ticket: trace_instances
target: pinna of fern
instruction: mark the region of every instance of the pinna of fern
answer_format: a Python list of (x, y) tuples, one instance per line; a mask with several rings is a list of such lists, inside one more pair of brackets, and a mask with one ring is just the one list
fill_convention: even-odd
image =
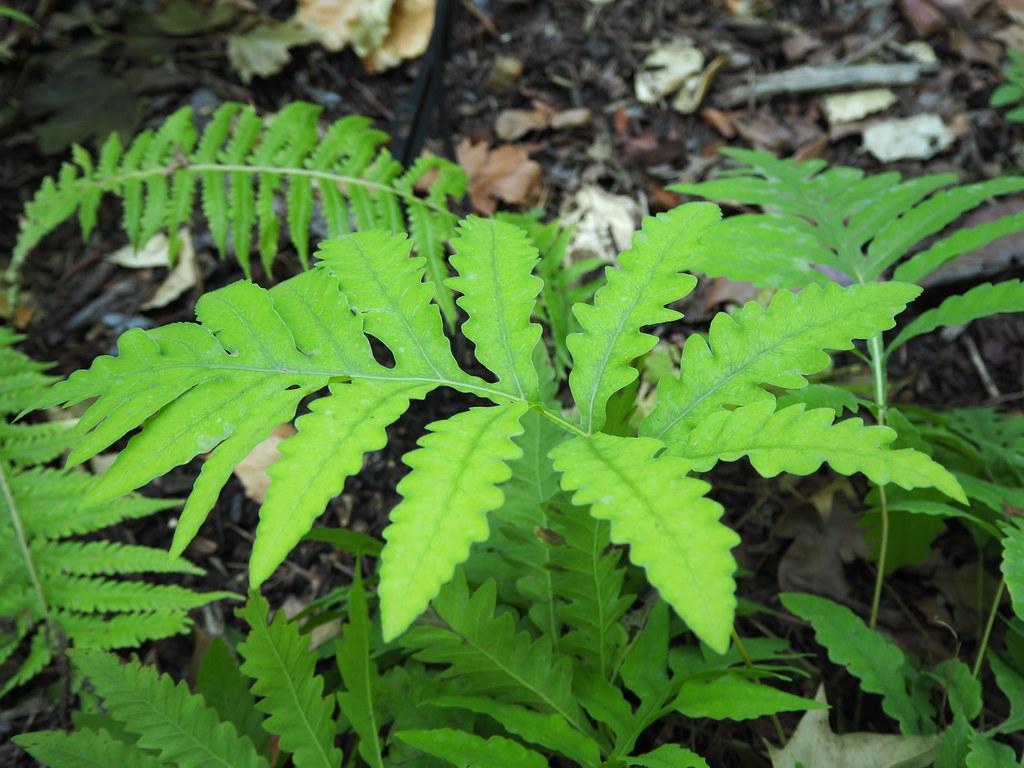
[(198, 593), (178, 586), (128, 580), (125, 576), (147, 573), (202, 574), (202, 570), (159, 549), (100, 540), (82, 540), (77, 537), (100, 531), (123, 520), (150, 515), (176, 505), (174, 501), (129, 495), (92, 506), (79, 503), (94, 488), (99, 479), (82, 472), (50, 470), (44, 465), (73, 446), (73, 433), (66, 422), (11, 424), (8, 419), (32, 406), (52, 379), (42, 372), (47, 368), (12, 348), (18, 337), (0, 326), (0, 443), (0, 552), (0, 616), (9, 622), (0, 634), (0, 697), (28, 682), (45, 669), (65, 645), (81, 648), (121, 648), (186, 631), (190, 625), (188, 611), (225, 595), (221, 593)]
[(450, 238), (456, 218), (448, 210), (448, 196), (461, 197), (468, 181), (459, 167), (436, 156), (423, 156), (406, 170), (383, 148), (389, 136), (371, 127), (369, 119), (353, 115), (336, 121), (320, 136), (317, 127), (322, 108), (307, 102), (293, 102), (272, 117), (262, 120), (252, 108), (232, 101), (219, 106), (201, 131), (188, 106), (172, 114), (154, 131), (144, 131), (125, 147), (117, 134), (111, 134), (95, 157), (78, 145), (55, 178), (47, 178), (27, 206), (4, 282), (16, 286), (25, 259), (46, 235), (76, 214), (84, 239), (95, 229), (101, 201), (108, 195), (121, 199), (123, 227), (132, 245), (138, 249), (160, 230), (168, 232), (172, 259), (177, 251), (179, 228), (191, 220), (198, 190), (200, 205), (217, 250), (223, 258), (230, 247), (246, 275), (251, 276), (251, 253), (256, 250), (268, 275), (278, 250), (282, 221), (303, 266), (308, 266), (310, 225), (317, 209), (331, 237), (356, 229), (378, 228), (411, 234), (417, 252), (425, 258), (437, 300), (449, 322), (455, 317), (451, 296), (445, 289), (444, 243)]
[[(316, 268), (267, 289), (242, 281), (205, 295), (196, 306), (198, 322), (124, 333), (117, 357), (103, 357), (54, 387), (50, 403), (95, 400), (78, 424), (70, 464), (78, 464), (142, 425), (86, 500), (91, 504), (129, 491), (202, 453), (209, 453), (178, 522), (171, 551), (179, 555), (205, 519), (233, 468), (274, 426), (292, 420), (300, 401), (315, 394), (293, 437), (283, 440), (257, 527), (250, 566), (251, 585), (265, 581), (362, 464), (364, 454), (386, 444), (385, 428), (436, 387), (448, 387), (489, 401), (432, 424), (405, 461), (412, 471), (397, 485), (401, 497), (385, 533), (379, 588), (384, 636), (392, 639), (408, 627), (490, 531), (488, 514), (501, 507), (533, 413), (557, 428), (557, 445), (538, 460), (552, 463), (562, 489), (595, 518), (608, 523), (610, 542), (629, 545), (629, 557), (701, 640), (720, 653), (727, 648), (735, 609), (732, 548), (739, 538), (719, 520), (723, 511), (694, 472), (747, 455), (768, 476), (784, 471), (805, 474), (828, 462), (839, 471), (908, 487), (929, 486), (962, 500), (957, 480), (928, 457), (909, 449), (890, 450), (894, 432), (853, 419), (836, 423), (834, 412), (793, 406), (779, 411), (766, 387), (799, 388), (830, 363), (826, 349), (845, 349), (894, 325), (893, 318), (920, 290), (904, 283), (810, 287), (798, 294), (779, 293), (768, 308), (750, 304), (736, 318), (718, 316), (707, 339), (692, 336), (683, 355), (678, 388), (668, 388), (638, 437), (605, 432), (609, 401), (637, 378), (632, 361), (652, 349), (656, 338), (640, 329), (681, 316), (667, 307), (691, 291), (696, 281), (681, 271), (696, 244), (713, 238), (721, 216), (717, 206), (701, 202), (647, 220), (591, 302), (573, 309), (582, 331), (567, 338), (573, 366), (568, 381), (575, 408), (566, 412), (550, 395), (551, 370), (534, 316), (542, 282), (533, 272), (538, 255), (522, 231), (507, 223), (470, 218), (460, 224), (453, 242), (455, 277), (448, 281), (467, 317), (461, 328), (489, 378), (467, 374), (454, 359), (421, 257), (411, 257), (408, 239), (382, 230), (357, 233), (322, 243)], [(369, 336), (389, 348), (395, 364), (383, 365), (372, 354)]]

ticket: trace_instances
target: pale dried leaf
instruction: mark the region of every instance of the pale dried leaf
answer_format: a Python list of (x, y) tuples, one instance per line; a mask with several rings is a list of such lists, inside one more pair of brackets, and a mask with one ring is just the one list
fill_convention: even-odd
[(139, 269), (165, 267), (169, 267), (169, 241), (165, 233), (157, 233), (142, 248), (136, 249), (130, 244), (123, 247), (112, 253), (107, 257), (108, 261), (126, 268)]
[(829, 123), (834, 125), (858, 121), (870, 115), (884, 110), (896, 103), (898, 96), (889, 88), (873, 88), (853, 92), (829, 94), (823, 98), (823, 107)]
[(863, 136), (863, 146), (880, 162), (889, 162), (905, 159), (927, 159), (949, 148), (955, 142), (955, 136), (938, 115), (932, 114), (922, 114), (910, 118), (884, 121), (872, 125), (865, 130)]
[(278, 73), (290, 60), (290, 49), (295, 46), (316, 42), (318, 38), (316, 33), (296, 22), (262, 24), (242, 34), (229, 35), (227, 45), (227, 55), (230, 63), (245, 83), (250, 82), (253, 77), (266, 77)]
[(154, 294), (141, 308), (145, 310), (161, 308), (169, 304), (194, 287), (199, 281), (200, 273), (194, 248), (189, 231), (184, 228), (180, 231), (180, 246), (175, 265), (167, 275)]
[[(932, 764), (942, 737), (938, 734), (925, 736), (881, 735), (870, 733), (856, 733), (837, 735), (830, 729), (828, 709), (807, 711), (784, 749), (779, 749), (768, 743), (772, 768), (795, 768), (799, 765), (834, 768), (926, 768)], [(816, 701), (827, 704), (824, 687), (819, 685)]]
[(256, 445), (247, 457), (235, 467), (234, 473), (241, 483), (246, 496), (257, 503), (263, 503), (271, 481), (266, 471), (281, 457), (278, 447), (282, 441), (295, 434), (295, 428), (289, 424), (284, 424), (276, 426), (271, 435)]
[(553, 108), (541, 102), (535, 101), (532, 109), (506, 109), (499, 113), (495, 121), (495, 134), (504, 141), (514, 141), (532, 131), (542, 130), (550, 126), (554, 112)]
[(340, 51), (352, 41), (352, 30), (359, 22), (364, 6), (368, 5), (367, 0), (299, 0), (295, 20), (316, 32), (323, 47), (331, 51)]
[(559, 215), (564, 226), (575, 226), (575, 231), (569, 254), (575, 259), (595, 256), (611, 262), (618, 253), (628, 248), (639, 219), (639, 208), (633, 198), (611, 194), (594, 185), (587, 185), (579, 189), (567, 202)]
[(642, 103), (653, 104), (680, 88), (687, 78), (700, 72), (704, 65), (704, 55), (688, 41), (678, 40), (667, 45), (656, 48), (645, 58), (641, 69), (636, 73), (634, 85), (636, 98)]
[(435, 0), (395, 0), (391, 10), (389, 31), (382, 44), (363, 59), (364, 66), (368, 72), (374, 73), (393, 68), (404, 60), (420, 56), (426, 51), (434, 25), (435, 7)]

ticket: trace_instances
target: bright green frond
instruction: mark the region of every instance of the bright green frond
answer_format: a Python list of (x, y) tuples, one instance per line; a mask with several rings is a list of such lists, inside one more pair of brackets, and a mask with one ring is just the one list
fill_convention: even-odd
[(309, 652), (309, 640), (300, 633), (297, 626), (286, 619), (282, 611), (277, 612), (272, 623), (268, 623), (269, 606), (264, 598), (253, 591), (247, 604), (237, 612), (250, 625), (250, 632), (238, 649), (243, 660), (241, 671), (253, 680), (252, 691), (258, 698), (256, 707), (267, 715), (263, 727), (278, 737), (280, 748), (291, 754), (296, 768), (336, 768), (342, 764), (342, 753), (334, 744), (335, 725), (333, 717), (334, 699), (323, 695), (324, 687), (322, 678), (315, 674), (316, 657)]
[(1004, 534), (1003, 545), (1003, 554), (1001, 566), (1002, 574), (1011, 597), (1014, 612), (1019, 617), (1024, 618), (1024, 525), (1017, 518), (1003, 524), (1002, 529)]
[(892, 450), (887, 447), (896, 437), (896, 433), (887, 427), (865, 426), (860, 418), (852, 418), (835, 423), (835, 412), (830, 409), (806, 410), (801, 403), (776, 411), (774, 398), (769, 398), (729, 411), (719, 411), (708, 416), (681, 441), (669, 444), (669, 453), (685, 459), (694, 470), (708, 471), (720, 460), (732, 462), (746, 455), (756, 470), (765, 477), (773, 477), (782, 472), (803, 475), (815, 473), (825, 461), (839, 473), (849, 475), (860, 471), (877, 484), (893, 483), (905, 488), (934, 487), (960, 502), (966, 503), (966, 497), (958, 482), (948, 471), (924, 454), (911, 449)]
[(830, 364), (829, 349), (843, 350), (852, 348), (854, 339), (866, 339), (894, 325), (894, 318), (921, 290), (915, 286), (897, 283), (882, 283), (842, 288), (834, 284), (809, 287), (797, 294), (784, 291), (777, 294), (767, 309), (756, 302), (747, 303), (737, 315), (718, 314), (711, 323), (707, 339), (696, 334), (686, 341), (678, 378), (666, 375), (659, 384), (657, 405), (641, 425), (641, 433), (674, 444), (708, 416), (724, 407), (744, 405), (770, 397), (763, 385), (795, 389), (806, 386), (808, 375), (822, 371)]
[(548, 762), (541, 754), (528, 749), (517, 742), (500, 736), (484, 738), (468, 732), (445, 728), (429, 730), (409, 730), (396, 732), (395, 738), (425, 753), (444, 760), (458, 768), (469, 766), (476, 768), (507, 768), (512, 765), (521, 768), (547, 768)]
[(737, 720), (753, 719), (781, 712), (803, 711), (828, 708), (817, 701), (785, 692), (771, 686), (753, 681), (732, 673), (728, 673), (709, 680), (691, 680), (684, 682), (672, 706), (686, 717)]
[(38, 540), (32, 546), (33, 556), (40, 571), (62, 572), (71, 575), (106, 575), (140, 573), (181, 573), (202, 575), (204, 570), (180, 558), (169, 556), (166, 550), (142, 546), (129, 545), (103, 540), (86, 542), (74, 541), (53, 542)]
[(978, 250), (997, 240), (1024, 230), (1024, 211), (980, 224), (973, 227), (964, 227), (957, 230), (947, 237), (940, 239), (925, 249), (915, 254), (906, 261), (897, 266), (893, 274), (893, 279), (908, 282), (918, 283), (941, 266), (961, 256)]
[(269, 576), (310, 528), (332, 498), (341, 492), (347, 478), (361, 471), (364, 454), (383, 448), (387, 442), (386, 428), (407, 410), (411, 400), (423, 398), (430, 388), (427, 384), (355, 381), (347, 384), (331, 384), (331, 395), (312, 402), (310, 413), (297, 419), (297, 435), (280, 445), (281, 458), (268, 471), (271, 481), (260, 515), (250, 563), (250, 584), (257, 587)]
[(206, 705), (202, 697), (191, 694), (183, 681), (176, 684), (167, 675), (160, 675), (152, 668), (133, 661), (122, 665), (114, 655), (96, 651), (74, 651), (71, 658), (90, 681), (103, 701), (107, 712), (128, 731), (138, 736), (137, 747), (158, 752), (160, 761), (174, 764), (180, 768), (210, 768), (217, 765), (226, 768), (267, 768), (267, 762), (257, 754), (251, 740), (239, 736), (232, 725), (218, 721), (215, 712)]
[(782, 603), (790, 611), (811, 624), (819, 643), (825, 647), (831, 660), (858, 678), (864, 691), (881, 695), (883, 710), (897, 721), (903, 734), (923, 734), (933, 712), (921, 710), (919, 701), (908, 693), (905, 671), (909, 665), (908, 659), (896, 645), (879, 633), (872, 630), (848, 608), (821, 597), (807, 594), (787, 593), (781, 596)]
[(984, 283), (968, 290), (965, 294), (950, 296), (937, 307), (923, 313), (905, 327), (887, 347), (887, 355), (914, 337), (929, 333), (939, 327), (964, 324), (983, 317), (1001, 313), (1024, 312), (1024, 284), (1019, 280), (1010, 280), (1000, 283)]
[(83, 729), (68, 733), (61, 731), (44, 731), (21, 734), (14, 737), (13, 742), (24, 749), (37, 760), (54, 768), (161, 768), (161, 763), (153, 754), (145, 752), (133, 745), (119, 741), (106, 732)]
[(477, 359), (497, 377), (499, 385), (518, 397), (534, 401), (539, 401), (539, 382), (533, 359), (534, 348), (541, 339), (541, 326), (530, 321), (544, 281), (532, 275), (539, 256), (525, 233), (516, 226), (502, 222), (472, 217), (462, 222), (452, 243), (455, 253), (450, 260), (459, 274), (447, 282), (449, 287), (462, 294), (457, 303), (469, 315), (461, 330), (474, 345)]
[(442, 623), (416, 625), (403, 639), (403, 644), (417, 650), (416, 658), (424, 662), (448, 665), (443, 677), (457, 681), (460, 692), (491, 697), (498, 700), (529, 705), (541, 711), (558, 714), (578, 732), (589, 733), (573, 692), (573, 668), (568, 658), (552, 651), (550, 638), (544, 635), (535, 640), (527, 631), (517, 631), (517, 618), (512, 610), (496, 611), (496, 585), (491, 579), (471, 594), (462, 576), (457, 576), (439, 594), (433, 605)]
[(512, 476), (507, 462), (518, 457), (521, 452), (512, 439), (523, 431), (519, 421), (527, 407), (521, 404), (472, 409), (428, 426), (430, 433), (419, 440), (420, 447), (406, 455), (404, 462), (413, 469), (396, 487), (403, 499), (391, 514), (391, 523), (383, 534), (387, 542), (382, 554), (379, 590), (384, 638), (390, 640), (406, 629), (453, 574), (456, 566), (467, 560), (471, 544), (486, 540), (489, 532), (487, 513), (501, 506), (504, 496), (498, 486)]
[(642, 327), (677, 319), (682, 315), (666, 306), (689, 294), (696, 282), (692, 276), (681, 274), (695, 245), (720, 218), (718, 206), (707, 204), (690, 204), (645, 220), (642, 230), (634, 235), (633, 246), (619, 257), (619, 266), (605, 269), (606, 285), (598, 291), (592, 304), (578, 304), (573, 309), (583, 331), (569, 336), (567, 342), (574, 363), (569, 382), (584, 432), (598, 431), (606, 421), (605, 409), (612, 395), (635, 380), (638, 374), (630, 362), (652, 349), (657, 338), (641, 331)]
[(566, 491), (576, 491), (572, 501), (578, 505), (590, 505), (593, 517), (611, 522), (610, 538), (614, 543), (630, 545), (630, 561), (646, 570), (648, 580), (699, 637), (718, 653), (724, 653), (728, 645), (736, 605), (733, 575), (736, 565), (730, 550), (740, 542), (736, 534), (719, 522), (722, 507), (704, 496), (711, 486), (687, 475), (690, 463), (673, 457), (654, 458), (663, 445), (650, 438), (625, 438), (596, 434), (588, 438), (575, 438), (551, 452)]
[(336, 642), (335, 655), (338, 667), (345, 689), (337, 694), (341, 711), (351, 724), (359, 739), (359, 755), (373, 768), (384, 768), (375, 690), (379, 684), (378, 670), (371, 654), (371, 647), (373, 626), (370, 621), (367, 598), (362, 579), (361, 569), (357, 566), (355, 578), (347, 593), (349, 598), (347, 620), (340, 639)]

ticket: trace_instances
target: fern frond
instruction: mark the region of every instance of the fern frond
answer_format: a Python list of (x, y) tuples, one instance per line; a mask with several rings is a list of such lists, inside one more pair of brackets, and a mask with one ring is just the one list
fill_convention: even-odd
[(287, 621), (282, 612), (278, 612), (272, 623), (268, 623), (269, 605), (258, 593), (252, 592), (248, 603), (237, 612), (250, 625), (250, 632), (238, 650), (243, 659), (241, 671), (254, 680), (251, 691), (258, 697), (256, 707), (267, 714), (263, 727), (278, 737), (280, 747), (291, 754), (297, 768), (316, 766), (335, 768), (342, 764), (342, 753), (334, 744), (335, 727), (333, 718), (334, 698), (323, 696), (323, 680), (315, 674), (315, 656), (309, 652), (308, 640), (302, 636), (295, 625)]
[(825, 704), (782, 691), (776, 688), (747, 679), (733, 673), (728, 673), (710, 680), (689, 680), (684, 682), (672, 704), (676, 710), (687, 717), (737, 720), (752, 719), (782, 712), (792, 712), (828, 708)]
[(643, 755), (630, 756), (629, 764), (637, 768), (708, 768), (707, 762), (699, 755), (686, 748), (673, 744), (665, 744), (650, 752)]
[(342, 712), (351, 724), (359, 738), (358, 751), (363, 760), (373, 768), (384, 768), (379, 730), (379, 718), (374, 690), (379, 683), (377, 667), (371, 656), (371, 627), (366, 595), (363, 585), (361, 571), (357, 564), (354, 580), (349, 589), (348, 614), (341, 638), (336, 642), (336, 655), (337, 664), (345, 690), (336, 694)]
[(468, 732), (445, 728), (428, 730), (409, 730), (396, 732), (395, 738), (425, 753), (444, 760), (458, 768), (469, 766), (476, 768), (506, 768), (513, 765), (525, 768), (546, 768), (548, 762), (541, 754), (528, 749), (517, 742), (500, 736), (485, 738)]
[(105, 731), (82, 729), (69, 733), (58, 731), (45, 731), (25, 733), (16, 736), (11, 740), (41, 763), (59, 768), (109, 768), (114, 765), (120, 768), (161, 768), (162, 763), (153, 755), (116, 739)]
[(530, 322), (543, 281), (531, 274), (539, 256), (523, 231), (510, 224), (472, 217), (461, 222), (452, 246), (456, 253), (450, 258), (459, 275), (446, 283), (449, 287), (462, 294), (457, 303), (469, 315), (462, 327), (463, 334), (474, 343), (476, 359), (496, 375), (499, 386), (524, 399), (539, 400), (539, 381), (533, 358), (533, 352), (541, 337), (541, 326)]
[(530, 705), (542, 711), (559, 715), (578, 732), (590, 733), (573, 695), (573, 668), (568, 658), (554, 653), (546, 635), (534, 640), (526, 631), (517, 631), (516, 617), (512, 611), (496, 612), (496, 586), (491, 579), (471, 594), (463, 578), (458, 576), (444, 588), (432, 604), (443, 624), (439, 626), (415, 625), (403, 638), (403, 645), (416, 649), (416, 658), (421, 661), (449, 665), (443, 676), (454, 681), (461, 692), (484, 695), (503, 701)]
[(569, 382), (584, 433), (598, 431), (604, 424), (606, 406), (612, 395), (635, 380), (638, 374), (631, 361), (649, 351), (656, 342), (656, 337), (640, 332), (642, 327), (679, 318), (681, 314), (665, 306), (689, 294), (696, 282), (691, 276), (682, 274), (688, 252), (707, 230), (719, 221), (720, 211), (713, 205), (694, 204), (679, 207), (668, 213), (646, 219), (640, 232), (635, 233), (632, 248), (620, 255), (618, 267), (605, 269), (606, 284), (597, 293), (592, 304), (578, 304), (573, 311), (583, 331), (566, 338), (574, 362)]
[(382, 534), (387, 542), (382, 553), (379, 589), (384, 641), (393, 639), (410, 625), (453, 574), (456, 567), (467, 559), (472, 543), (486, 540), (489, 531), (486, 514), (501, 505), (504, 496), (498, 486), (512, 475), (507, 463), (521, 454), (512, 439), (523, 431), (519, 421), (525, 410), (524, 404), (472, 409), (428, 426), (430, 433), (419, 441), (420, 448), (406, 455), (404, 461), (412, 470), (396, 487), (403, 499), (390, 514), (391, 523)]
[[(724, 237), (738, 241), (759, 234), (756, 258), (741, 260), (722, 243), (708, 242), (700, 259), (688, 267), (772, 287), (800, 287), (816, 281), (807, 268), (815, 263), (842, 272), (858, 284), (875, 280), (927, 238), (993, 197), (1012, 194), (1024, 188), (1024, 177), (1009, 176), (957, 187), (954, 174), (936, 174), (903, 181), (895, 171), (866, 177), (861, 170), (840, 166), (829, 168), (820, 160), (778, 159), (767, 153), (729, 148), (721, 152), (739, 164), (705, 183), (670, 185), (671, 190), (718, 201), (732, 201), (761, 207), (766, 214), (757, 218), (742, 216), (725, 220)], [(1003, 217), (999, 222), (961, 230), (915, 256), (897, 274), (897, 280), (917, 281), (948, 260), (1024, 228), (1024, 216)]]
[(559, 715), (538, 713), (523, 706), (501, 702), (482, 696), (444, 696), (430, 701), (432, 706), (464, 709), (474, 713), (486, 715), (499, 724), (503, 729), (527, 742), (551, 749), (575, 761), (585, 768), (597, 768), (601, 763), (600, 748), (597, 742), (575, 730)]
[(921, 290), (915, 286), (893, 282), (842, 288), (834, 284), (808, 287), (797, 295), (784, 290), (776, 295), (767, 309), (756, 302), (748, 302), (737, 315), (717, 314), (711, 324), (707, 339), (694, 333), (685, 344), (678, 377), (664, 376), (659, 383), (657, 405), (641, 424), (640, 433), (672, 444), (680, 440), (701, 421), (725, 406), (741, 406), (771, 397), (764, 385), (793, 389), (805, 387), (809, 375), (825, 370), (831, 361), (826, 349), (844, 350), (852, 348), (854, 340), (870, 338), (894, 325), (894, 318)]
[[(141, 641), (183, 632), (189, 627), (188, 610), (229, 594), (225, 593), (199, 593), (173, 585), (156, 585), (145, 582), (97, 578), (148, 572), (203, 573), (187, 562), (169, 557), (165, 551), (104, 541), (66, 541), (67, 536), (93, 533), (126, 519), (145, 516), (174, 505), (173, 501), (130, 496), (96, 507), (82, 503), (100, 480), (92, 475), (31, 466), (38, 458), (52, 459), (52, 449), (62, 450), (72, 443), (72, 433), (63, 425), (51, 433), (48, 425), (15, 425), (0, 421), (0, 550), (9, 555), (0, 561), (0, 615), (16, 618), (17, 631), (4, 640), (2, 654), (8, 657), (27, 642), (26, 656), (0, 687), (0, 695), (29, 681), (47, 666), (59, 645), (112, 647), (138, 645)], [(8, 346), (0, 346), (0, 367), (29, 372), (30, 386), (19, 395), (16, 405), (37, 401), (49, 380), (37, 372), (39, 367)], [(14, 341), (14, 334), (0, 333), (0, 343)]]
[(929, 333), (940, 327), (965, 324), (980, 318), (1002, 313), (1024, 312), (1024, 284), (1019, 280), (1009, 280), (998, 284), (986, 283), (973, 287), (965, 293), (947, 298), (937, 307), (923, 313), (902, 329), (887, 347), (886, 354), (890, 354), (911, 339), (917, 336)]
[(723, 653), (728, 645), (736, 603), (733, 573), (737, 564), (729, 551), (740, 542), (736, 534), (719, 522), (723, 508), (704, 496), (710, 487), (702, 481), (686, 476), (691, 464), (674, 457), (654, 458), (664, 445), (650, 438), (622, 438), (598, 433), (588, 438), (575, 438), (552, 451), (555, 466), (562, 474), (562, 488), (574, 492), (573, 504), (590, 506), (593, 517), (611, 522), (610, 537), (614, 543), (630, 545), (629, 560), (646, 570), (648, 581), (686, 622), (696, 635), (718, 653)]
[[(454, 222), (446, 197), (463, 194), (467, 177), (456, 165), (435, 157), (418, 163), (401, 177), (400, 167), (382, 147), (389, 137), (370, 128), (366, 118), (348, 117), (333, 123), (319, 140), (316, 127), (322, 108), (306, 102), (294, 102), (264, 121), (250, 108), (232, 102), (220, 106), (198, 137), (196, 122), (187, 106), (171, 115), (156, 132), (143, 132), (125, 149), (114, 134), (103, 146), (97, 159), (78, 146), (56, 178), (47, 178), (28, 205), (5, 280), (15, 285), (25, 258), (44, 237), (78, 212), (84, 238), (94, 228), (101, 199), (109, 195), (122, 199), (124, 229), (136, 248), (161, 229), (167, 230), (176, 248), (178, 227), (191, 219), (197, 186), (201, 188), (201, 207), (220, 254), (227, 253), (229, 234), (236, 257), (248, 276), (253, 238), (268, 273), (278, 248), (280, 221), (273, 201), (286, 181), (285, 212), (288, 234), (304, 266), (308, 260), (308, 234), (316, 193), (332, 236), (358, 228), (383, 227), (395, 232), (406, 230), (403, 208), (408, 213), (418, 252), (443, 271), (443, 242), (449, 238)], [(440, 171), (422, 195), (415, 189), (432, 167)]]
[(781, 596), (782, 604), (790, 611), (811, 624), (818, 642), (825, 647), (831, 660), (858, 678), (864, 691), (881, 695), (883, 711), (899, 723), (901, 734), (919, 734), (928, 732), (933, 714), (930, 707), (908, 693), (908, 682), (904, 674), (910, 662), (898, 647), (882, 635), (869, 629), (863, 621), (847, 608), (824, 598), (808, 594), (786, 593)]
[(847, 475), (861, 472), (877, 484), (894, 483), (904, 488), (934, 487), (965, 505), (968, 501), (958, 482), (947, 470), (924, 454), (911, 449), (892, 450), (887, 447), (897, 436), (890, 428), (864, 425), (862, 419), (852, 418), (834, 423), (835, 413), (832, 409), (805, 410), (801, 403), (776, 411), (774, 398), (769, 398), (729, 411), (720, 411), (709, 415), (681, 442), (671, 444), (668, 449), (671, 454), (685, 458), (696, 471), (708, 471), (720, 460), (733, 461), (746, 455), (756, 470), (765, 477), (773, 477), (782, 472), (805, 475), (815, 472), (826, 461), (838, 472)]
[(215, 637), (203, 653), (192, 692), (202, 696), (208, 705), (216, 711), (220, 719), (233, 724), (241, 736), (247, 736), (253, 743), (260, 754), (266, 756), (270, 735), (262, 726), (263, 717), (256, 707), (256, 701), (250, 689), (250, 682), (242, 673), (234, 656), (223, 638)]
[(553, 505), (549, 525), (557, 540), (550, 544), (553, 588), (561, 600), (556, 613), (568, 631), (560, 640), (560, 648), (579, 657), (585, 667), (606, 678), (615, 659), (625, 646), (627, 638), (620, 620), (633, 603), (634, 595), (622, 594), (626, 571), (620, 563), (623, 550), (611, 546), (610, 527), (607, 521), (596, 519), (586, 509), (567, 505)]
[(96, 651), (72, 651), (72, 659), (90, 681), (104, 703), (107, 712), (129, 732), (138, 736), (137, 747), (157, 752), (159, 761), (187, 768), (205, 768), (209, 766), (222, 766), (226, 768), (267, 768), (267, 762), (257, 754), (251, 740), (239, 736), (232, 724), (217, 721), (216, 713), (206, 705), (202, 697), (190, 693), (184, 682), (174, 683), (170, 678), (134, 661), (122, 664), (112, 655)]
[(60, 420), (46, 423), (12, 425), (5, 422), (0, 422), (0, 455), (6, 456), (18, 466), (27, 466), (41, 464), (56, 458), (71, 448), (70, 431), (74, 424), (69, 420)]
[(1018, 519), (1014, 519), (1002, 525), (1002, 530), (1004, 534), (1001, 570), (1010, 595), (1014, 612), (1019, 617), (1024, 619), (1024, 527)]

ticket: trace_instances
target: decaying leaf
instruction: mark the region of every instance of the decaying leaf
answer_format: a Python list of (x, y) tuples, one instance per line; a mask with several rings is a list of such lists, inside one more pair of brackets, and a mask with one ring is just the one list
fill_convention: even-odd
[[(192, 239), (188, 230), (182, 227), (179, 235), (180, 243), (175, 264), (153, 295), (141, 308), (145, 310), (164, 307), (177, 299), (196, 285), (200, 279), (200, 274)], [(163, 266), (167, 266), (166, 240)]]
[(921, 114), (910, 118), (882, 121), (867, 128), (863, 135), (863, 145), (879, 162), (889, 162), (906, 159), (927, 159), (949, 148), (955, 142), (955, 136), (938, 115), (932, 114)]
[[(882, 735), (870, 733), (856, 733), (837, 735), (830, 728), (828, 710), (812, 710), (805, 713), (786, 746), (781, 749), (768, 745), (772, 768), (824, 767), (833, 768), (928, 768), (934, 760), (941, 738), (939, 734), (923, 736), (899, 735)], [(824, 687), (819, 685), (816, 701), (827, 704)]]
[(235, 467), (234, 473), (241, 483), (246, 496), (257, 503), (263, 504), (270, 481), (267, 471), (281, 456), (278, 450), (279, 443), (297, 433), (295, 429), (291, 424), (282, 424), (274, 428), (271, 435), (256, 445), (246, 458)]
[(141, 269), (165, 267), (169, 267), (169, 242), (167, 236), (163, 233), (157, 233), (138, 250), (129, 244), (108, 255), (107, 260), (122, 267), (133, 269)]
[(404, 60), (418, 57), (426, 51), (434, 24), (435, 6), (434, 0), (396, 0), (392, 9), (389, 22), (389, 31), (381, 45), (364, 56), (363, 61), (365, 68), (371, 73), (384, 71), (394, 67)]
[(594, 185), (582, 186), (567, 202), (559, 215), (564, 226), (575, 226), (575, 231), (569, 254), (574, 259), (596, 257), (612, 262), (617, 254), (628, 248), (640, 214), (636, 202), (630, 197), (611, 194)]
[(478, 213), (489, 214), (495, 212), (498, 200), (514, 205), (528, 204), (536, 200), (542, 171), (540, 164), (530, 158), (530, 154), (541, 147), (535, 144), (504, 144), (490, 147), (487, 141), (475, 142), (467, 137), (456, 147), (456, 158), (469, 177), (469, 195), (472, 206)]
[(858, 121), (870, 115), (884, 110), (896, 103), (898, 96), (889, 88), (874, 88), (845, 93), (828, 94), (823, 100), (823, 107), (829, 123), (833, 125)]
[(559, 111), (548, 104), (535, 100), (531, 109), (510, 109), (500, 112), (495, 121), (495, 134), (504, 141), (514, 141), (531, 132), (550, 128), (556, 130), (575, 128), (589, 124), (592, 114), (589, 108), (576, 108)]
[(635, 96), (641, 103), (653, 104), (678, 90), (688, 78), (700, 72), (704, 65), (704, 55), (688, 40), (677, 40), (667, 45), (656, 48), (644, 60), (642, 68), (635, 74)]
[(242, 34), (236, 34), (228, 36), (227, 51), (229, 62), (245, 83), (250, 82), (253, 77), (267, 77), (277, 73), (287, 65), (291, 58), (290, 49), (296, 46), (310, 44), (318, 39), (317, 35), (309, 29), (295, 22), (261, 24)]
[(728, 57), (720, 54), (700, 73), (689, 77), (684, 81), (672, 103), (673, 109), (682, 114), (692, 114), (699, 108), (719, 71), (728, 61)]

